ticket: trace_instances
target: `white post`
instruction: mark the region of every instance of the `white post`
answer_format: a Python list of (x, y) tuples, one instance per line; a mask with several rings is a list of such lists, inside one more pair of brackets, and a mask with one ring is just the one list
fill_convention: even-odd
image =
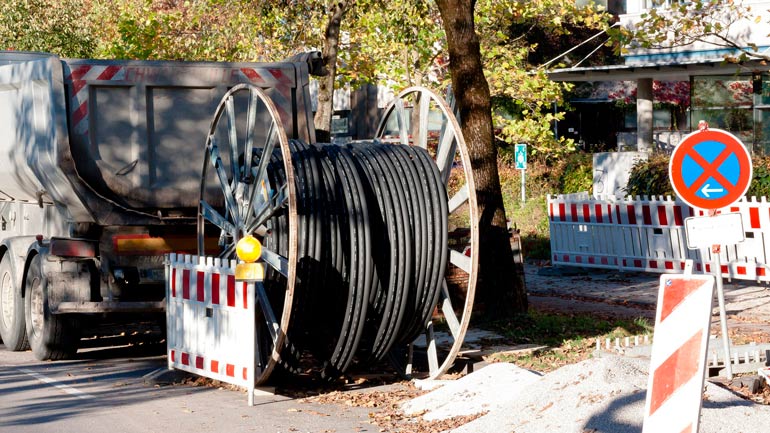
[(714, 262), (715, 267), (714, 274), (716, 278), (716, 285), (718, 301), (719, 305), (721, 330), (723, 343), (723, 347), (725, 355), (725, 370), (727, 379), (731, 381), (733, 377), (731, 365), (730, 349), (730, 345), (726, 319), (726, 314), (721, 267), (720, 246), (716, 245), (712, 247), (712, 253), (715, 257)]

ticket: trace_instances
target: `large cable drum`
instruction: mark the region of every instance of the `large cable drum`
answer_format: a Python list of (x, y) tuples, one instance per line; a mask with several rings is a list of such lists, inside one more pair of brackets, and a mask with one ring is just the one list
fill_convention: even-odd
[[(262, 258), (269, 267), (260, 296), (259, 382), (266, 381), (274, 367), (293, 374), (309, 374), (332, 381), (355, 365), (365, 365), (391, 359), (405, 375), (420, 372), (433, 378), (445, 373), (456, 356), (468, 324), (475, 286), (477, 219), (470, 166), (457, 122), (445, 102), (425, 88), (411, 89), (400, 95), (386, 112), (377, 139), (343, 144), (312, 144), (287, 139), (272, 106), (261, 90), (250, 86), (237, 86), (224, 97), (213, 119), (202, 174), (198, 226), (199, 252), (231, 258), (236, 241), (247, 234), (257, 236), (264, 246)], [(444, 279), (447, 271), (463, 271), (466, 284), (461, 291), (451, 291)], [(449, 246), (449, 231), (464, 223), (464, 244)], [(420, 335), (426, 335), (425, 344), (412, 344)]]

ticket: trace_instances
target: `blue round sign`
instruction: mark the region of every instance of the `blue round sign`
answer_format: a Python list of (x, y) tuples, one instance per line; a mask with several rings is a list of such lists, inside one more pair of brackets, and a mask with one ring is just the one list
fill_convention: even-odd
[(693, 207), (704, 209), (719, 209), (730, 205), (742, 197), (747, 191), (751, 181), (753, 168), (749, 153), (741, 141), (728, 132), (716, 129), (707, 129), (687, 135), (673, 151), (669, 166), (669, 173), (672, 186), (679, 197)]

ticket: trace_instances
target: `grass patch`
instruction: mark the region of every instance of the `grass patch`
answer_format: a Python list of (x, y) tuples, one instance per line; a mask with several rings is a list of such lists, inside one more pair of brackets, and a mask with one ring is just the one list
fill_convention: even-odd
[(527, 314), (514, 317), (504, 321), (491, 322), (479, 325), (505, 336), (508, 344), (530, 344), (547, 347), (530, 353), (516, 354), (497, 354), (490, 357), (489, 361), (513, 363), (521, 367), (543, 372), (549, 372), (568, 364), (576, 363), (591, 357), (596, 346), (596, 339), (629, 337), (639, 335), (651, 335), (653, 327), (644, 317), (632, 320), (622, 319), (603, 319), (588, 315), (559, 314), (531, 311)]

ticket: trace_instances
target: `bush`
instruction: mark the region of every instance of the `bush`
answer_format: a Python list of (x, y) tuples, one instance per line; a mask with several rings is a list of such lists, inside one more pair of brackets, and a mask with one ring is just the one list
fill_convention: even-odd
[(591, 154), (581, 153), (573, 153), (564, 158), (562, 168), (556, 172), (561, 174), (559, 181), (560, 188), (558, 192), (563, 193), (591, 192), (593, 183), (593, 158)]
[[(670, 182), (669, 171), (670, 156), (662, 153), (651, 154), (648, 160), (639, 160), (632, 168), (626, 188), (626, 194), (633, 196), (639, 195), (658, 196), (675, 195)], [(746, 195), (750, 197), (770, 197), (770, 156), (755, 156), (752, 161), (753, 167), (753, 178)]]
[(501, 149), (498, 169), (506, 214), (520, 232), (521, 236), (523, 254), (528, 259), (546, 259), (550, 258), (549, 223), (546, 201), (546, 195), (551, 194), (590, 191), (592, 184), (592, 155), (580, 153), (571, 154), (564, 158), (556, 160), (533, 156), (528, 162), (526, 173), (526, 203), (521, 203), (521, 171), (514, 168), (512, 153)]
[(751, 183), (747, 192), (747, 196), (761, 197), (763, 196), (770, 197), (770, 157), (755, 157), (753, 160), (753, 178)]
[(652, 153), (647, 160), (640, 160), (635, 163), (631, 170), (625, 192), (630, 196), (657, 195), (665, 196), (669, 195), (674, 196), (668, 172), (669, 168), (669, 155), (661, 153)]

